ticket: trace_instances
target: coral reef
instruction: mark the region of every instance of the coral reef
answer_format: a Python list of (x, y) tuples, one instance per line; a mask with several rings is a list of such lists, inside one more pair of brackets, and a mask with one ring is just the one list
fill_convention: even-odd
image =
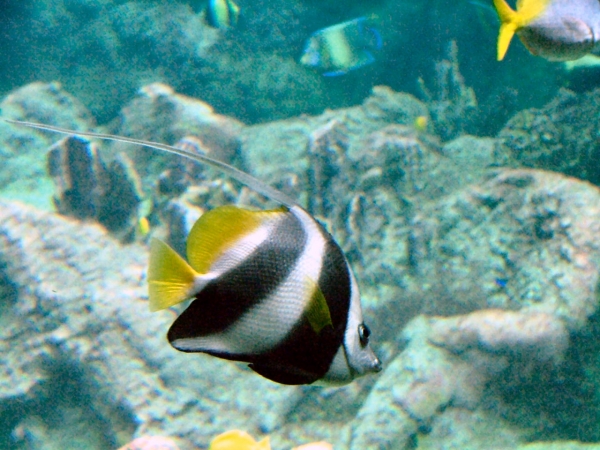
[[(43, 157), (39, 156), (40, 151), (49, 147), (56, 139), (56, 135), (12, 125), (0, 121), (0, 153), (3, 159), (3, 169), (0, 173), (0, 183), (3, 187), (3, 195), (12, 199), (21, 200), (46, 209), (51, 209), (51, 200), (49, 196), (40, 194), (52, 192), (52, 181), (45, 175), (46, 169)], [(94, 122), (90, 112), (75, 98), (63, 90), (59, 82), (48, 83), (36, 82), (20, 88), (5, 97), (0, 104), (3, 117), (20, 120), (46, 123), (76, 130), (89, 129)]]
[(600, 168), (598, 164), (600, 149), (598, 134), (597, 118), (600, 113), (600, 88), (586, 93), (579, 94), (563, 89), (554, 100), (542, 108), (521, 111), (512, 118), (498, 136), (505, 148), (510, 151), (513, 158), (526, 167), (533, 167), (561, 172), (587, 180), (595, 184), (600, 184)]
[[(365, 314), (387, 367), (382, 374), (338, 388), (290, 387), (273, 384), (228, 361), (175, 352), (163, 338), (175, 312), (147, 313), (144, 273), (148, 249), (140, 242), (124, 246), (107, 220), (130, 222), (143, 197), (152, 199), (151, 232), (166, 239), (182, 253), (188, 228), (204, 210), (227, 202), (261, 207), (267, 203), (241, 186), (178, 158), (134, 150), (121, 144), (93, 143), (73, 137), (60, 141), (48, 154), (48, 170), (56, 180), (55, 207), (67, 217), (4, 201), (0, 205), (0, 329), (3, 364), (0, 373), (0, 447), (39, 448), (42, 442), (55, 440), (66, 449), (65, 436), (76, 436), (79, 448), (116, 448), (135, 438), (154, 434), (174, 437), (182, 450), (206, 447), (214, 436), (234, 427), (247, 430), (259, 440), (269, 434), (274, 448), (290, 448), (305, 442), (324, 440), (341, 449), (384, 449), (458, 447), (489, 448), (491, 434), (497, 448), (513, 448), (532, 440), (597, 439), (598, 401), (598, 290), (600, 271), (600, 191), (589, 183), (548, 171), (517, 168), (537, 164), (511, 147), (512, 124), (496, 139), (461, 135), (451, 141), (415, 125), (417, 117), (431, 118), (427, 105), (408, 95), (377, 86), (361, 106), (251, 126), (217, 114), (206, 103), (178, 94), (164, 84), (146, 85), (108, 128), (112, 132), (169, 143), (229, 161), (296, 198), (329, 227), (343, 247), (360, 280)], [(49, 145), (45, 133), (6, 127), (6, 142), (29, 153)], [(63, 114), (85, 128), (91, 123), (72, 101)], [(592, 105), (570, 93), (558, 104), (592, 112)], [(554, 104), (539, 116), (555, 110), (557, 126), (568, 127)], [(132, 167), (143, 174), (144, 195), (131, 173)], [(134, 200), (135, 208), (117, 209), (126, 197)], [(45, 85), (34, 85), (29, 92), (54, 92)], [(9, 105), (24, 104), (13, 97)], [(114, 180), (130, 180), (116, 187)]]
[(53, 179), (55, 186), (54, 204), (58, 212), (81, 219), (96, 220), (110, 231), (125, 241), (130, 241), (134, 237), (143, 197), (140, 178), (126, 154), (120, 154), (107, 167), (101, 159), (95, 145), (80, 137), (69, 136), (58, 142), (47, 151), (48, 165), (48, 173)]
[(435, 64), (435, 84), (433, 92), (427, 88), (423, 79), (419, 78), (419, 85), (429, 107), (436, 131), (443, 140), (450, 140), (468, 132), (473, 132), (475, 115), (477, 108), (477, 102), (474, 90), (467, 86), (464, 79), (459, 70), (458, 53), (458, 48), (455, 41), (451, 41), (447, 50), (446, 59), (440, 61)]
[[(440, 413), (451, 407), (491, 415), (499, 422), (498, 410), (509, 409), (504, 390), (519, 389), (533, 373), (545, 374), (539, 381), (545, 383), (547, 399), (551, 397), (558, 403), (542, 406), (543, 413), (530, 405), (520, 404), (521, 417), (503, 428), (512, 429), (505, 441), (498, 441), (498, 448), (512, 447), (526, 432), (518, 424), (535, 422), (541, 435), (551, 432), (552, 423), (560, 422), (564, 428), (581, 425), (582, 417), (598, 417), (593, 403), (577, 411), (562, 397), (587, 398), (585, 383), (567, 388), (561, 382), (562, 377), (573, 377), (583, 370), (581, 361), (564, 362), (569, 346), (569, 335), (582, 332), (597, 309), (597, 290), (600, 265), (600, 254), (595, 243), (599, 228), (600, 192), (586, 183), (542, 171), (503, 170), (490, 179), (467, 187), (422, 209), (411, 221), (406, 259), (397, 263), (405, 288), (397, 293), (398, 297), (375, 314), (381, 321), (373, 327), (393, 339), (401, 323), (413, 316), (415, 310), (432, 314), (466, 314), (461, 317), (415, 319), (404, 329), (401, 339), (409, 343), (378, 379), (354, 422), (351, 448), (404, 448), (418, 432), (431, 434)], [(571, 410), (571, 420), (562, 416), (563, 407)], [(537, 420), (538, 414), (545, 414), (545, 424)], [(470, 427), (477, 427), (477, 418)]]
[[(35, 446), (44, 440), (64, 440), (77, 435), (82, 448), (116, 448), (135, 433), (139, 436), (153, 433), (178, 437), (204, 447), (211, 437), (232, 426), (266, 432), (276, 429), (301, 398), (300, 389), (280, 387), (226, 362), (214, 361), (194, 361), (201, 357), (176, 352), (166, 344), (165, 333), (173, 317), (173, 313), (153, 314), (148, 313), (143, 277), (147, 256), (147, 250), (134, 244), (125, 250), (100, 227), (4, 202), (0, 207), (0, 256), (3, 280), (2, 335), (2, 370), (0, 374), (0, 390), (2, 399), (0, 444), (4, 447)], [(83, 421), (87, 432), (82, 435), (76, 431)], [(66, 442), (62, 448), (74, 448)]]

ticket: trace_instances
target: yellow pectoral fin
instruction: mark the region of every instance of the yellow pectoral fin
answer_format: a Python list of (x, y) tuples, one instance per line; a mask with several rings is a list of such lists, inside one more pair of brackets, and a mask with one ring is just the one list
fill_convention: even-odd
[(329, 325), (333, 326), (329, 308), (325, 297), (318, 285), (313, 281), (307, 278), (307, 283), (310, 287), (308, 291), (313, 293), (306, 311), (306, 317), (314, 331), (318, 334), (320, 333), (322, 329)]
[(190, 297), (190, 291), (193, 286), (197, 274), (188, 263), (163, 241), (154, 238), (151, 242), (150, 259), (148, 272), (149, 292), (149, 305), (151, 311), (155, 311), (162, 310), (182, 302)]

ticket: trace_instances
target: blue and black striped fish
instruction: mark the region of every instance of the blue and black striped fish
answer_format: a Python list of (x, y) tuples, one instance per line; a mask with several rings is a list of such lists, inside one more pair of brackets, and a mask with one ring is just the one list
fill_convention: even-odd
[(148, 274), (150, 307), (152, 311), (163, 310), (192, 298), (190, 305), (174, 322), (166, 335), (172, 346), (184, 352), (200, 352), (230, 360), (245, 362), (257, 373), (278, 383), (295, 385), (319, 382), (345, 384), (362, 375), (381, 370), (381, 363), (372, 351), (369, 341), (370, 331), (363, 321), (359, 290), (353, 273), (340, 247), (329, 233), (306, 211), (283, 193), (224, 163), (201, 154), (166, 145), (117, 136), (67, 130), (46, 125), (5, 120), (10, 123), (21, 124), (46, 130), (131, 143), (174, 153), (217, 168), (263, 195), (280, 204), (280, 208), (263, 211), (252, 211), (234, 206), (223, 206), (207, 212), (193, 226), (187, 241), (187, 261), (165, 243), (157, 239), (152, 240)]

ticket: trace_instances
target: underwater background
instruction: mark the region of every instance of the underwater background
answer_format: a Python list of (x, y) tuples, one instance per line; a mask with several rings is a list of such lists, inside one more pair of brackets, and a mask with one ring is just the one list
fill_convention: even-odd
[[(600, 248), (600, 72), (594, 68), (574, 69), (533, 56), (516, 40), (502, 63), (495, 58), (499, 22), (490, 1), (415, 1), (238, 0), (238, 23), (213, 24), (207, 18), (209, 3), (193, 0), (2, 0), (0, 10), (1, 47), (0, 101), (1, 117), (194, 147), (244, 170), (295, 199), (332, 232), (358, 277), (365, 317), (385, 370), (342, 387), (284, 386), (266, 380), (244, 366), (205, 355), (179, 353), (168, 344), (165, 335), (178, 310), (149, 313), (146, 276), (149, 237), (161, 237), (183, 254), (188, 229), (203, 212), (226, 203), (269, 208), (272, 203), (209, 168), (199, 167), (174, 156), (125, 144), (68, 137), (0, 122), (0, 449), (117, 449), (143, 436), (162, 436), (173, 440), (139, 441), (126, 449), (205, 449), (217, 434), (240, 428), (258, 439), (268, 436), (274, 450), (325, 440), (336, 449), (600, 449), (600, 325), (598, 314)], [(302, 62), (308, 41), (320, 30), (358, 18), (366, 19), (376, 42), (367, 42), (369, 53), (356, 66), (332, 75)]]

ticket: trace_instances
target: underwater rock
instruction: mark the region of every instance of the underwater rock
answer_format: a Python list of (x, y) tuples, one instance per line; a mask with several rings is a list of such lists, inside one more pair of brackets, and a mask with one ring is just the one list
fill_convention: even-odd
[(600, 113), (600, 89), (578, 94), (561, 88), (557, 97), (541, 109), (530, 109), (519, 112), (510, 120), (498, 135), (503, 145), (511, 154), (514, 159), (524, 166), (560, 172), (600, 185), (600, 167), (598, 163), (600, 156), (600, 141), (598, 137), (598, 117)]
[(98, 189), (98, 173), (102, 170), (102, 165), (98, 158), (96, 145), (85, 139), (75, 136), (70, 136), (62, 139), (51, 147), (47, 153), (47, 170), (55, 185), (55, 193), (53, 199), (56, 209), (59, 213), (72, 216), (81, 219), (95, 218), (97, 211)]
[(348, 135), (340, 121), (334, 119), (311, 133), (307, 149), (308, 159), (307, 177), (308, 181), (308, 210), (312, 215), (320, 218), (325, 217), (339, 217), (340, 210), (345, 205), (338, 200), (346, 195), (351, 184), (347, 177), (350, 171), (346, 155), (348, 147)]
[[(328, 110), (318, 116), (303, 116), (296, 118), (245, 127), (241, 134), (243, 159), (246, 166), (256, 177), (280, 188), (285, 192), (293, 195), (304, 190), (308, 165), (308, 156), (306, 150), (311, 147), (311, 141), (319, 134), (319, 130), (325, 130), (330, 122), (335, 121), (334, 132), (344, 136), (350, 160), (356, 159), (363, 152), (362, 139), (369, 134), (389, 125), (396, 124), (413, 125), (418, 116), (428, 115), (427, 106), (409, 94), (396, 92), (386, 86), (375, 86), (370, 96), (359, 106), (335, 110)], [(302, 182), (297, 186), (289, 186), (287, 182), (289, 174), (293, 174)]]
[[(134, 436), (154, 434), (181, 438), (204, 448), (213, 436), (234, 426), (249, 429), (255, 434), (268, 433), (277, 428), (301, 398), (301, 390), (288, 387), (284, 389), (229, 362), (176, 352), (168, 344), (164, 335), (173, 319), (173, 311), (151, 314), (148, 310), (144, 273), (148, 257), (146, 249), (136, 244), (123, 247), (101, 227), (11, 203), (0, 203), (0, 252), (2, 289), (0, 389), (0, 421), (3, 425), (0, 442), (23, 445), (34, 434), (43, 442), (53, 441), (63, 448), (107, 449), (120, 447)], [(62, 439), (70, 439), (70, 445), (63, 443)]]
[[(113, 133), (157, 142), (173, 144), (187, 136), (194, 136), (196, 145), (207, 154), (216, 159), (230, 163), (238, 156), (240, 142), (238, 137), (244, 125), (240, 121), (214, 113), (212, 107), (203, 101), (176, 93), (171, 87), (162, 83), (153, 83), (139, 89), (137, 96), (122, 109), (118, 120), (111, 127)], [(142, 173), (159, 173), (163, 170), (151, 170), (167, 162), (171, 156), (144, 151), (135, 153), (133, 158)], [(108, 143), (116, 151), (123, 151), (127, 143)]]
[(166, 228), (166, 234), (164, 241), (174, 249), (181, 255), (186, 255), (186, 251), (187, 239), (190, 231), (194, 224), (203, 213), (205, 211), (182, 199), (168, 201), (164, 206), (160, 208), (160, 217)]
[(353, 450), (369, 448), (396, 450), (408, 448), (415, 434), (420, 430), (427, 430), (439, 412), (450, 405), (460, 406), (472, 409), (479, 403), (485, 383), (490, 379), (485, 370), (499, 370), (504, 364), (492, 364), (493, 356), (482, 362), (482, 367), (472, 365), (429, 343), (428, 338), (431, 320), (419, 316), (404, 328), (403, 335), (408, 342), (406, 347), (386, 368), (375, 384), (354, 420), (349, 448)]
[[(44, 158), (40, 156), (41, 152), (58, 139), (56, 135), (6, 123), (2, 121), (0, 125), (0, 154), (2, 158), (4, 170), (0, 171), (0, 182), (4, 196), (16, 200), (21, 200), (48, 210), (52, 209), (51, 198), (43, 193), (52, 192), (52, 182), (45, 174)], [(58, 82), (45, 83), (35, 82), (17, 89), (6, 96), (0, 104), (3, 117), (20, 120), (48, 123), (57, 126), (78, 130), (87, 130), (94, 126), (94, 121), (88, 110), (75, 98), (65, 91)]]
[[(441, 198), (470, 183), (478, 182), (491, 170), (510, 162), (508, 151), (499, 145), (495, 139), (463, 136), (442, 145), (438, 137), (419, 130), (415, 125), (418, 117), (428, 117), (427, 106), (408, 94), (395, 92), (386, 87), (375, 87), (370, 97), (360, 106), (327, 112), (315, 117), (303, 117), (247, 127), (242, 131), (242, 156), (249, 171), (259, 178), (275, 186), (311, 209), (313, 213), (326, 222), (349, 258), (360, 278), (368, 281), (363, 289), (367, 304), (370, 299), (395, 298), (390, 292), (399, 290), (398, 261), (405, 253), (403, 247), (409, 219), (426, 204)], [(390, 253), (389, 248), (399, 249)]]
[[(392, 266), (390, 256), (396, 256), (396, 275), (403, 288), (396, 289), (396, 299), (372, 310), (375, 318), (370, 324), (383, 340), (408, 342), (403, 351), (386, 366), (354, 421), (351, 448), (401, 449), (408, 445), (418, 433), (426, 433), (434, 427), (439, 414), (449, 408), (484, 409), (484, 413), (511, 417), (509, 441), (499, 444), (499, 448), (513, 448), (510, 439), (522, 440), (528, 433), (520, 424), (534, 422), (542, 429), (556, 423), (594, 435), (592, 431), (578, 425), (587, 416), (593, 424), (597, 413), (587, 391), (586, 371), (570, 341), (570, 336), (588, 333), (589, 319), (598, 311), (597, 292), (600, 273), (600, 252), (596, 244), (600, 229), (600, 191), (590, 184), (558, 174), (544, 171), (499, 169), (494, 176), (420, 207), (408, 223), (406, 234), (392, 224), (385, 234), (395, 240), (383, 240), (388, 249), (380, 264)], [(456, 316), (414, 319), (398, 337), (404, 323), (417, 313)], [(509, 392), (527, 392), (527, 401), (509, 401)], [(527, 387), (529, 377), (535, 377), (536, 391)], [(564, 379), (573, 379), (572, 384), (565, 384)], [(489, 410), (483, 405), (495, 405)]]
[(529, 358), (538, 363), (546, 363), (559, 364), (562, 360), (569, 343), (569, 337), (564, 325), (558, 318), (545, 312), (527, 311), (527, 309), (518, 312), (489, 309), (485, 309), (462, 316), (456, 316), (445, 319), (434, 319), (430, 321), (431, 329), (428, 339), (434, 345), (447, 350), (455, 354), (461, 354), (473, 349), (498, 355), (510, 355), (522, 358)]
[[(481, 182), (467, 186), (437, 200), (419, 205), (405, 220), (390, 223), (378, 245), (388, 250), (371, 264), (370, 273), (382, 283), (392, 286), (390, 277), (394, 276), (398, 287), (392, 295), (395, 301), (386, 305), (387, 314), (399, 318), (411, 318), (416, 311), (427, 314), (446, 315), (460, 314), (486, 308), (517, 309), (530, 306), (561, 318), (569, 331), (581, 330), (597, 308), (595, 296), (600, 266), (600, 254), (596, 249), (595, 242), (600, 232), (600, 195), (597, 189), (587, 183), (555, 173), (531, 170), (498, 169)], [(390, 337), (397, 331), (399, 324), (385, 321), (374, 326)]]
[[(440, 179), (436, 170), (441, 164), (441, 160), (445, 158), (441, 155), (440, 146), (434, 137), (417, 132), (414, 127), (403, 125), (389, 125), (369, 135), (364, 145), (364, 150), (359, 160), (359, 172), (362, 178), (359, 182), (360, 189), (367, 192), (375, 187), (390, 185), (399, 199), (408, 199), (413, 198), (422, 193), (433, 182)], [(426, 196), (430, 198), (438, 195), (445, 190), (451, 190), (449, 186), (445, 186), (446, 177), (442, 177), (444, 181), (439, 181), (437, 188)]]
[[(373, 388), (355, 419), (350, 449), (374, 448), (395, 450), (408, 447), (416, 433), (437, 435), (425, 437), (431, 448), (436, 448), (435, 438), (448, 445), (461, 437), (445, 435), (437, 429), (439, 416), (447, 415), (450, 409), (466, 417), (456, 417), (444, 426), (459, 427), (471, 420), (472, 435), (478, 436), (489, 421), (481, 418), (495, 414), (489, 405), (502, 400), (493, 398), (499, 394), (488, 385), (510, 385), (528, 371), (546, 371), (549, 378), (557, 376), (555, 368), (559, 366), (568, 345), (568, 333), (559, 319), (549, 314), (532, 311), (515, 312), (496, 310), (481, 310), (463, 316), (426, 318), (422, 316), (415, 318), (403, 331), (402, 336), (409, 344), (390, 364)], [(513, 448), (522, 438), (523, 431), (505, 424), (499, 419), (495, 442), (481, 448)]]
[[(7, 95), (0, 104), (3, 117), (24, 121), (37, 122), (76, 130), (88, 128), (94, 121), (92, 115), (79, 100), (64, 90), (60, 82), (33, 82), (17, 89)], [(37, 132), (47, 136), (49, 135), (38, 130)], [(13, 126), (4, 123), (3, 126)]]
[(435, 64), (435, 84), (433, 92), (427, 88), (422, 78), (419, 78), (419, 86), (429, 108), (435, 130), (444, 141), (450, 140), (470, 132), (474, 132), (474, 126), (477, 120), (477, 102), (474, 90), (467, 85), (459, 69), (458, 48), (455, 41), (450, 41), (446, 53), (446, 58)]
[(81, 219), (94, 219), (107, 228), (107, 230), (125, 241), (131, 241), (134, 236), (143, 195), (140, 179), (130, 159), (124, 154), (119, 154), (107, 167), (101, 159), (96, 145), (81, 137), (71, 136), (59, 140), (47, 153), (47, 163), (48, 173), (55, 183), (54, 205), (59, 213)]

